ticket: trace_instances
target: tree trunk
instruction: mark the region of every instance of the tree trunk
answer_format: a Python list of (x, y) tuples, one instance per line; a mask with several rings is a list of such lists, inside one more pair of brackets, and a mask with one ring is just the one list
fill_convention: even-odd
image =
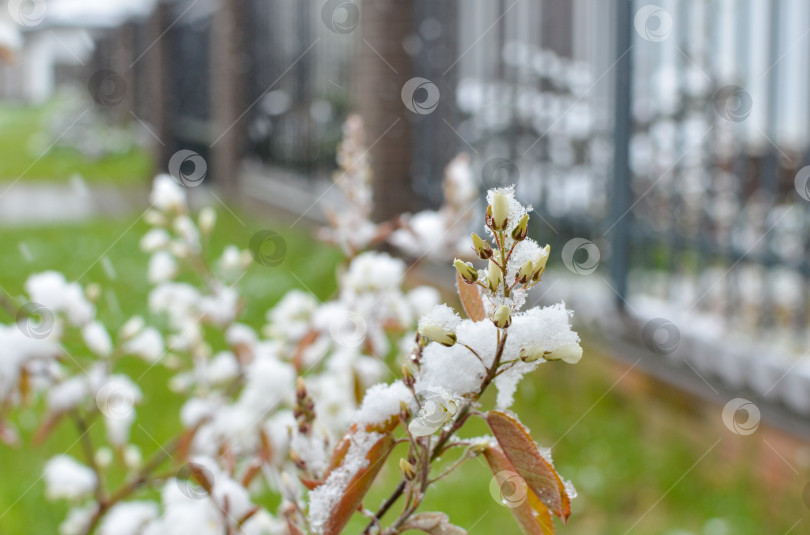
[(413, 8), (410, 2), (391, 0), (363, 0), (362, 4), (355, 67), (355, 108), (363, 118), (366, 130), (366, 138), (373, 172), (374, 220), (381, 221), (389, 219), (396, 215), (413, 209), (413, 190), (411, 184), (412, 141), (411, 112), (404, 106), (400, 95), (403, 86), (412, 76), (411, 60), (403, 47), (404, 40), (413, 30)]
[(248, 106), (245, 100), (245, 77), (247, 52), (241, 29), (244, 22), (244, 6), (242, 0), (220, 0), (218, 9), (213, 17), (211, 36), (211, 145), (209, 175), (227, 195), (234, 192), (237, 176), (244, 150), (245, 116), (242, 116)]

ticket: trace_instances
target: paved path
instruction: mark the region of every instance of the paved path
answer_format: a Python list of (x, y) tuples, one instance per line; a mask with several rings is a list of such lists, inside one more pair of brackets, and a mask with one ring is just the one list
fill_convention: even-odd
[(146, 206), (148, 191), (146, 186), (130, 185), (119, 187), (109, 185), (89, 186), (78, 178), (64, 183), (46, 183), (26, 184), (21, 182), (13, 185), (0, 183), (0, 224), (34, 224), (76, 221), (97, 216), (112, 216), (128, 213)]

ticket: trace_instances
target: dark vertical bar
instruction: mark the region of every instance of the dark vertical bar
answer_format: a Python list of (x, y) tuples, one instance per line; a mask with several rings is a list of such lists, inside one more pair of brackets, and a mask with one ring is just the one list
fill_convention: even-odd
[(633, 17), (633, 0), (618, 0), (616, 23), (616, 53), (615, 96), (613, 192), (611, 200), (611, 219), (614, 223), (610, 238), (611, 247), (610, 274), (617, 292), (617, 306), (624, 310), (624, 300), (627, 294), (627, 280), (629, 265), (630, 241), (630, 220), (632, 214), (626, 213), (631, 205), (632, 194), (629, 161), (629, 147), (632, 124), (631, 106), (632, 92), (632, 53), (629, 51), (632, 45)]
[[(779, 2), (770, 3), (769, 23), (769, 64), (774, 66), (768, 73), (768, 100), (767, 104), (768, 116), (766, 128), (769, 138), (778, 142), (776, 123), (779, 109), (779, 73), (781, 69), (778, 63), (781, 56), (780, 38), (781, 34), (779, 26), (781, 14)], [(769, 235), (763, 239), (765, 249), (762, 263), (763, 281), (763, 293), (761, 303), (765, 304), (761, 309), (760, 328), (767, 329), (776, 326), (776, 320), (775, 315), (777, 311), (772, 278), (774, 265), (776, 261), (773, 245), (773, 241)], [(776, 205), (777, 177), (780, 170), (780, 165), (777, 149), (769, 144), (760, 165), (759, 186), (764, 193), (769, 212)], [(772, 233), (763, 223), (763, 232)]]

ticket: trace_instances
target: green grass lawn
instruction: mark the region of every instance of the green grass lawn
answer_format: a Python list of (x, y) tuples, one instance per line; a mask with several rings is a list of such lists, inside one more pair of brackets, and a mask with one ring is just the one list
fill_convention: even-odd
[[(56, 145), (48, 150), (55, 138), (64, 133), (64, 140), (76, 135), (79, 125), (54, 134), (53, 139), (46, 134), (48, 121), (59, 106), (55, 101), (41, 106), (15, 106), (8, 104), (0, 104), (0, 183), (18, 180), (22, 183), (36, 181), (56, 182), (65, 180), (74, 175), (79, 175), (88, 182), (117, 184), (134, 183), (145, 183), (153, 168), (152, 159), (148, 152), (134, 145), (124, 152), (105, 156), (97, 159), (88, 157), (73, 148)], [(77, 117), (67, 116), (67, 126)], [(81, 109), (73, 115), (81, 114)]]
[[(728, 460), (723, 445), (737, 438), (718, 429), (713, 435), (695, 431), (699, 418), (689, 406), (664, 394), (649, 394), (642, 399), (621, 388), (610, 389), (618, 377), (615, 366), (595, 348), (586, 346), (585, 357), (579, 365), (545, 365), (521, 384), (515, 408), (541, 445), (554, 446), (555, 465), (563, 476), (574, 481), (579, 491), (568, 526), (558, 528), (561, 534), (614, 535), (628, 532), (645, 535), (738, 535), (785, 534), (800, 517), (804, 520), (791, 534), (805, 533), (810, 516), (802, 504), (801, 487), (782, 496), (760, 486), (749, 463)], [(100, 303), (101, 317), (115, 329), (127, 318), (118, 309), (143, 313), (147, 292), (143, 280), (147, 256), (140, 252), (137, 241), (146, 227), (141, 221), (125, 232), (135, 218), (36, 228), (0, 228), (0, 257), (3, 263), (0, 284), (13, 295), (18, 295), (28, 272), (56, 268), (84, 283), (98, 282), (110, 290)], [(256, 266), (240, 283), (252, 300), (243, 320), (257, 327), (262, 324), (264, 311), (291, 287), (303, 287), (292, 272), (322, 299), (334, 292), (333, 272), (339, 256), (331, 249), (313, 243), (305, 233), (249, 220), (246, 227), (221, 210), (213, 250), (230, 241), (245, 247), (254, 231), (268, 227), (287, 236), (288, 252), (283, 264), (274, 268)], [(0, 445), (0, 533), (54, 533), (66, 510), (65, 504), (45, 502), (40, 474), (46, 458), (66, 449), (81, 458), (72, 427), (65, 423), (42, 446), (13, 449)], [(483, 460), (470, 460), (458, 473), (430, 491), (422, 509), (447, 511), (454, 522), (477, 534), (504, 534), (518, 533), (508, 509), (495, 502), (489, 491), (491, 475)], [(167, 372), (155, 367), (140, 382), (146, 398), (138, 409), (139, 421), (133, 428), (133, 439), (147, 457), (178, 430), (180, 399), (166, 393)], [(374, 509), (398, 480), (398, 449), (365, 504)], [(30, 436), (34, 423), (34, 414), (25, 411), (14, 416), (24, 434)], [(473, 422), (464, 434), (479, 435), (486, 432), (482, 422)], [(136, 378), (147, 366), (134, 359), (130, 364)], [(363, 521), (358, 517), (346, 533), (358, 533)], [(721, 444), (694, 465), (720, 437)], [(101, 436), (101, 425), (91, 431)]]

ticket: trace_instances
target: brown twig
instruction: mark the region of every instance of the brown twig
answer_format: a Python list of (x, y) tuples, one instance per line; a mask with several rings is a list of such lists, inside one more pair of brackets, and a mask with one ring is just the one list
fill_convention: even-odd
[[(505, 329), (500, 337), (500, 331), (495, 357), (492, 364), (488, 369), (476, 396), (465, 404), (459, 412), (458, 416), (451, 427), (441, 433), (437, 442), (426, 457), (422, 467), (423, 471), (421, 490), (420, 494), (423, 494), (431, 482), (426, 474), (429, 474), (429, 465), (441, 455), (444, 446), (460, 427), (462, 427), (471, 413), (472, 406), (483, 394), (495, 376), (504, 350), (507, 337)], [(375, 515), (374, 520), (368, 524), (361, 535), (368, 535), (373, 527), (380, 524), (381, 519), (390, 508), (399, 498), (403, 493), (407, 485), (407, 481), (404, 477), (395, 489), (382, 505)], [(392, 533), (402, 526), (413, 513), (419, 505), (418, 498), (414, 503), (409, 505), (391, 527)]]

